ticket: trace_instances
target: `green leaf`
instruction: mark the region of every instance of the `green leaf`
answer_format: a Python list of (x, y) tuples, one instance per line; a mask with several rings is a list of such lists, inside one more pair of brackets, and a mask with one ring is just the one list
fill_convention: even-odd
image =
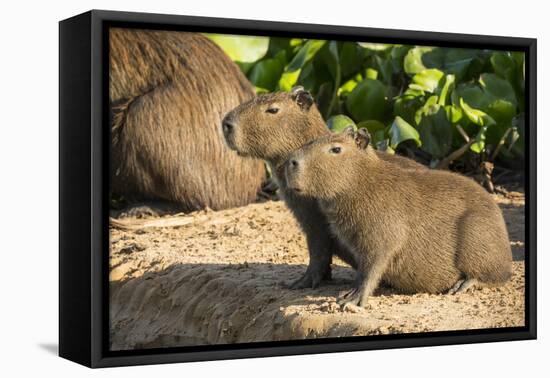
[(333, 83), (331, 81), (327, 81), (320, 85), (315, 97), (316, 103), (318, 108), (324, 119), (327, 119), (330, 115), (334, 93)]
[(346, 127), (351, 126), (353, 126), (356, 131), (357, 127), (354, 121), (350, 118), (344, 115), (336, 115), (331, 117), (330, 117), (327, 123), (328, 128), (333, 132), (339, 132), (343, 131)]
[(497, 123), (504, 124), (509, 124), (516, 114), (516, 106), (509, 102), (502, 99), (498, 99), (493, 102), (489, 104), (487, 108), (487, 112)]
[(248, 77), (252, 84), (257, 87), (267, 89), (265, 90), (271, 91), (275, 90), (279, 80), (283, 72), (284, 67), (280, 60), (275, 58), (270, 59), (265, 59), (257, 63), (250, 71)]
[(270, 91), (264, 88), (258, 87), (254, 87), (254, 90), (256, 94), (260, 94), (269, 93)]
[(468, 118), (471, 122), (479, 126), (488, 126), (492, 125), (496, 123), (489, 115), (482, 111), (471, 107), (465, 102), (463, 98), (460, 98), (460, 105), (464, 113)]
[(374, 51), (383, 51), (387, 50), (393, 46), (390, 44), (371, 43), (363, 42), (357, 42), (357, 44), (366, 49)]
[(393, 80), (394, 72), (393, 64), (391, 60), (384, 57), (375, 56), (376, 70), (371, 68), (367, 68), (367, 76), (368, 74), (368, 70), (371, 69), (376, 72), (376, 77), (370, 77), (373, 78), (377, 78), (382, 81), (386, 84), (389, 85), (393, 84)]
[(392, 66), (392, 71), (395, 73), (401, 73), (404, 69), (404, 59), (406, 55), (410, 50), (413, 46), (403, 45), (394, 45), (390, 53), (390, 57)]
[(426, 69), (418, 73), (413, 76), (412, 81), (417, 86), (411, 88), (422, 90), (427, 92), (434, 93), (439, 86), (444, 74), (443, 72), (437, 69)]
[(346, 100), (346, 106), (350, 114), (356, 121), (369, 120), (383, 120), (390, 106), (390, 102), (387, 96), (387, 87), (380, 81), (367, 78), (360, 82), (348, 96)]
[(367, 68), (366, 73), (366, 77), (370, 79), (376, 80), (378, 76), (378, 71), (374, 69), (371, 68)]
[(338, 96), (345, 96), (352, 92), (359, 82), (363, 80), (361, 75), (357, 75), (357, 77), (349, 80), (342, 85), (338, 90)]
[(288, 72), (284, 72), (281, 77), (278, 83), (278, 86), (281, 90), (286, 91), (290, 91), (295, 85), (300, 75), (300, 70), (296, 70), (298, 71)]
[[(317, 73), (315, 69), (312, 60), (311, 62), (306, 63), (302, 69), (296, 72), (300, 73), (297, 78), (295, 84), (299, 84), (308, 89), (312, 91), (318, 86), (321, 78)], [(295, 85), (293, 84), (289, 89)]]
[(342, 42), (340, 49), (340, 54), (339, 59), (341, 66), (341, 73), (343, 78), (348, 78), (358, 72), (358, 68), (362, 66), (361, 65), (365, 55), (364, 49), (359, 46), (354, 42)]
[(446, 48), (422, 47), (416, 47), (408, 51), (405, 57), (404, 66), (406, 72), (410, 75), (417, 74), (425, 69), (434, 68), (438, 69), (448, 74), (454, 74), (459, 81), (466, 77), (470, 70), (474, 62), (478, 62), (478, 65), (482, 64), (479, 60), (479, 50), (468, 49)]
[(397, 98), (394, 103), (393, 110), (394, 115), (399, 116), (405, 120), (409, 123), (413, 124), (415, 121), (415, 115), (418, 109), (422, 107), (424, 99), (422, 95), (418, 95), (414, 93), (411, 94), (408, 90), (405, 93)]
[(336, 105), (338, 98), (338, 90), (340, 86), (341, 82), (341, 70), (340, 66), (338, 49), (338, 45), (336, 41), (330, 41), (328, 47), (328, 51), (324, 54), (322, 56), (327, 68), (332, 75), (333, 81), (331, 84), (332, 92), (331, 98), (327, 106), (322, 113), (325, 118), (329, 116)]
[(447, 48), (441, 50), (444, 55), (443, 64), (440, 68), (450, 74), (454, 74), (459, 81), (462, 81), (468, 74), (470, 69), (477, 60), (478, 60), (479, 50), (471, 49)]
[(371, 135), (373, 135), (380, 131), (385, 132), (386, 127), (382, 122), (375, 120), (368, 120), (366, 121), (362, 121), (357, 124), (357, 128), (364, 128), (368, 130)]
[(440, 159), (448, 155), (452, 148), (452, 143), (453, 133), (452, 126), (447, 118), (447, 114), (445, 110), (442, 106), (436, 104), (428, 107), (424, 113), (417, 128), (419, 132), (422, 143), (422, 149), (432, 155), (433, 158)]
[(247, 62), (249, 63), (239, 62), (238, 61), (234, 63), (236, 63), (244, 74), (247, 75), (250, 70), (256, 63), (257, 62)]
[(449, 93), (452, 89), (454, 85), (455, 81), (455, 76), (451, 74), (445, 76), (445, 83), (442, 88), (439, 95), (438, 104), (443, 106), (444, 105), (445, 105), (447, 101), (447, 97)]
[(372, 138), (371, 139), (371, 144), (376, 147), (374, 148), (380, 149), (379, 147), (380, 143), (384, 141), (384, 140), (387, 141), (387, 145), (389, 148), (389, 139), (386, 138), (386, 135), (385, 130), (379, 130), (371, 134)]
[(438, 109), (440, 105), (437, 105), (438, 100), (438, 96), (433, 96), (429, 97), (424, 104), (417, 111), (415, 115), (415, 121), (417, 125), (420, 124), (421, 120), (424, 115), (433, 113), (434, 109)]
[(511, 146), (511, 152), (516, 156), (523, 160), (525, 153), (525, 117), (524, 112), (513, 118), (512, 125), (516, 131), (512, 137), (514, 142)]
[(294, 57), (286, 69), (287, 72), (293, 72), (298, 70), (302, 68), (304, 64), (311, 60), (320, 49), (325, 45), (326, 41), (320, 40), (310, 40), (302, 47)]
[(480, 85), (483, 81), (483, 87), (473, 84), (461, 85), (453, 91), (452, 96), (454, 105), (460, 106), (460, 98), (462, 98), (466, 104), (475, 109), (478, 109), (486, 113), (497, 123), (504, 125), (508, 125), (517, 113), (517, 103), (514, 92), (510, 85), (504, 80), (493, 74), (484, 74), (480, 80)]
[(482, 127), (481, 127), (477, 134), (475, 138), (475, 142), (470, 146), (470, 149), (474, 152), (479, 154), (480, 153), (484, 151), (485, 147), (486, 135), (488, 127), (489, 126), (484, 126)]
[(417, 130), (402, 118), (397, 116), (394, 121), (390, 127), (389, 131), (390, 139), (390, 144), (391, 148), (395, 149), (399, 144), (407, 140), (413, 140), (417, 146), (421, 146), (420, 136)]
[(410, 49), (405, 56), (404, 61), (404, 69), (407, 74), (411, 75), (419, 73), (427, 68), (424, 64), (422, 58), (424, 53), (432, 51), (435, 48), (431, 47), (415, 47)]
[(326, 41), (313, 40), (309, 40), (302, 46), (299, 49), (295, 56), (287, 66), (278, 84), (279, 88), (284, 91), (289, 91), (295, 86), (302, 70), (306, 64), (310, 62), (320, 49), (325, 45)]
[(502, 78), (507, 80), (513, 83), (515, 74), (516, 66), (514, 60), (509, 52), (502, 52), (494, 52), (491, 56), (490, 61), (494, 71), (498, 75)]
[(451, 123), (455, 124), (460, 122), (463, 116), (463, 113), (460, 107), (453, 105), (448, 105), (444, 107), (447, 114), (447, 118)]
[(486, 92), (490, 94), (496, 98), (503, 99), (509, 102), (515, 106), (517, 105), (517, 102), (514, 90), (511, 84), (507, 81), (501, 78), (494, 74), (486, 73), (481, 75), (479, 81), (482, 87)]
[(255, 62), (263, 57), (267, 52), (269, 45), (269, 37), (257, 37), (220, 34), (204, 34), (213, 41), (229, 56), (231, 60), (239, 62)]
[(477, 85), (468, 83), (469, 84), (462, 84), (455, 89), (452, 94), (452, 100), (454, 105), (460, 106), (460, 98), (463, 98), (466, 103), (475, 108), (480, 109), (486, 109), (490, 103), (493, 99), (493, 97), (485, 92), (484, 90)]

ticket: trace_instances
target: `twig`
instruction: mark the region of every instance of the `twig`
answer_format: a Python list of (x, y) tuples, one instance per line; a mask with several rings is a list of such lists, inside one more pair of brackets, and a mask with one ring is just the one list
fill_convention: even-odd
[(459, 132), (464, 139), (466, 143), (470, 142), (470, 138), (466, 132), (464, 130), (459, 124), (456, 124), (456, 127)]
[(450, 163), (455, 160), (462, 156), (470, 147), (475, 141), (476, 140), (472, 139), (465, 144), (461, 147), (453, 152), (443, 159), (437, 164), (436, 169), (447, 169)]
[(512, 127), (508, 128), (499, 141), (496, 148), (491, 156), (491, 161), (495, 161), (494, 160), (498, 154), (499, 151), (504, 144), (505, 142), (505, 140), (511, 131), (513, 129), (511, 128)]
[(224, 219), (216, 218), (210, 219), (212, 215), (203, 215), (201, 216), (180, 216), (168, 217), (157, 219), (147, 220), (149, 219), (134, 219), (124, 220), (112, 218), (109, 219), (110, 226), (123, 230), (129, 231), (130, 230), (135, 230), (147, 228), (154, 228), (177, 227), (186, 225), (197, 222), (207, 225), (214, 225), (232, 222), (235, 220), (229, 219)]

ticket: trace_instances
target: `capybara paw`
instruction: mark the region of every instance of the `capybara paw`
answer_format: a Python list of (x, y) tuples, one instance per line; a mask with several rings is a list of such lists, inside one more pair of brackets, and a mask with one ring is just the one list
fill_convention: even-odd
[(340, 305), (343, 310), (346, 310), (346, 307), (354, 306), (366, 308), (367, 307), (367, 303), (366, 299), (363, 294), (362, 290), (355, 288), (348, 291), (342, 295), (337, 299), (337, 303)]
[(288, 285), (288, 288), (294, 290), (309, 288), (315, 289), (321, 285), (322, 278), (321, 274), (306, 272), (302, 277)]
[(446, 293), (450, 294), (454, 294), (463, 293), (468, 291), (474, 288), (478, 282), (476, 279), (472, 278), (470, 279), (461, 279), (455, 283), (455, 285)]
[(292, 290), (297, 290), (306, 288), (310, 288), (312, 285), (312, 279), (310, 275), (306, 273), (301, 277), (298, 279), (290, 283), (287, 287)]
[(151, 206), (145, 205), (135, 205), (137, 206), (130, 207), (120, 212), (118, 216), (120, 218), (145, 218), (158, 217), (164, 214), (162, 211)]

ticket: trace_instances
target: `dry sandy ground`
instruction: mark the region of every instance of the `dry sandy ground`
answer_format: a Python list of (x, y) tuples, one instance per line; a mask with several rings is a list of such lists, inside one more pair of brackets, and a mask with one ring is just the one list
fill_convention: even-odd
[[(520, 326), (524, 324), (524, 202), (522, 193), (512, 192), (505, 197), (495, 196), (505, 214), (514, 254), (513, 279), (503, 287), (479, 289), (458, 295), (400, 295), (388, 289), (380, 289), (375, 297), (371, 298), (367, 309), (351, 308), (342, 309), (335, 302), (337, 296), (351, 286), (354, 272), (341, 261), (334, 261), (333, 272), (334, 281), (315, 290), (288, 291), (283, 284), (298, 278), (305, 270), (308, 259), (305, 241), (294, 220), (282, 202), (269, 202), (217, 212), (205, 211), (177, 217), (164, 217), (151, 220), (127, 220), (139, 226), (131, 231), (111, 227), (110, 284), (111, 346), (113, 350), (207, 344), (265, 341), (328, 337)], [(161, 221), (167, 227), (151, 227)]]

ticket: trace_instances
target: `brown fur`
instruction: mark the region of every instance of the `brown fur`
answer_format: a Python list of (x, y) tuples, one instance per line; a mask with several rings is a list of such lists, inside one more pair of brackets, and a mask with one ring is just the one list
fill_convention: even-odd
[[(225, 136), (228, 146), (242, 155), (263, 159), (267, 161), (279, 186), (282, 196), (298, 221), (307, 238), (310, 259), (308, 268), (302, 277), (289, 286), (294, 288), (317, 287), (323, 279), (330, 279), (330, 266), (332, 255), (336, 254), (350, 265), (355, 266), (353, 255), (331, 235), (327, 221), (316, 200), (298, 195), (287, 188), (282, 168), (284, 163), (293, 151), (319, 137), (331, 134), (316, 107), (310, 94), (297, 86), (291, 93), (281, 92), (261, 95), (239, 106), (226, 115), (224, 119)], [(380, 152), (375, 152), (384, 160), (390, 161), (407, 169), (426, 169), (421, 165), (409, 159)], [(271, 113), (267, 110), (275, 107), (279, 110), (276, 114)], [(231, 126), (231, 130), (227, 130), (227, 125)]]
[(494, 285), (503, 283), (510, 278), (512, 256), (505, 224), (501, 211), (488, 193), (471, 179), (451, 172), (438, 170), (409, 170), (382, 159), (368, 144), (368, 134), (349, 129), (340, 134), (323, 137), (295, 152), (290, 158), (286, 167), (287, 185), (302, 195), (318, 199), (334, 233), (349, 247), (357, 261), (358, 287), (348, 294), (344, 301), (362, 305), (382, 281), (404, 291), (436, 293), (468, 287), (475, 282)]
[(255, 201), (257, 191), (264, 177), (264, 169), (262, 161), (240, 158), (226, 149), (219, 125), (224, 113), (254, 95), (251, 86), (235, 64), (212, 42), (202, 35), (192, 33), (126, 29), (110, 29), (110, 89), (112, 144), (112, 191), (135, 200), (164, 200), (174, 202), (181, 210), (188, 211), (208, 207), (218, 209), (239, 206)]

